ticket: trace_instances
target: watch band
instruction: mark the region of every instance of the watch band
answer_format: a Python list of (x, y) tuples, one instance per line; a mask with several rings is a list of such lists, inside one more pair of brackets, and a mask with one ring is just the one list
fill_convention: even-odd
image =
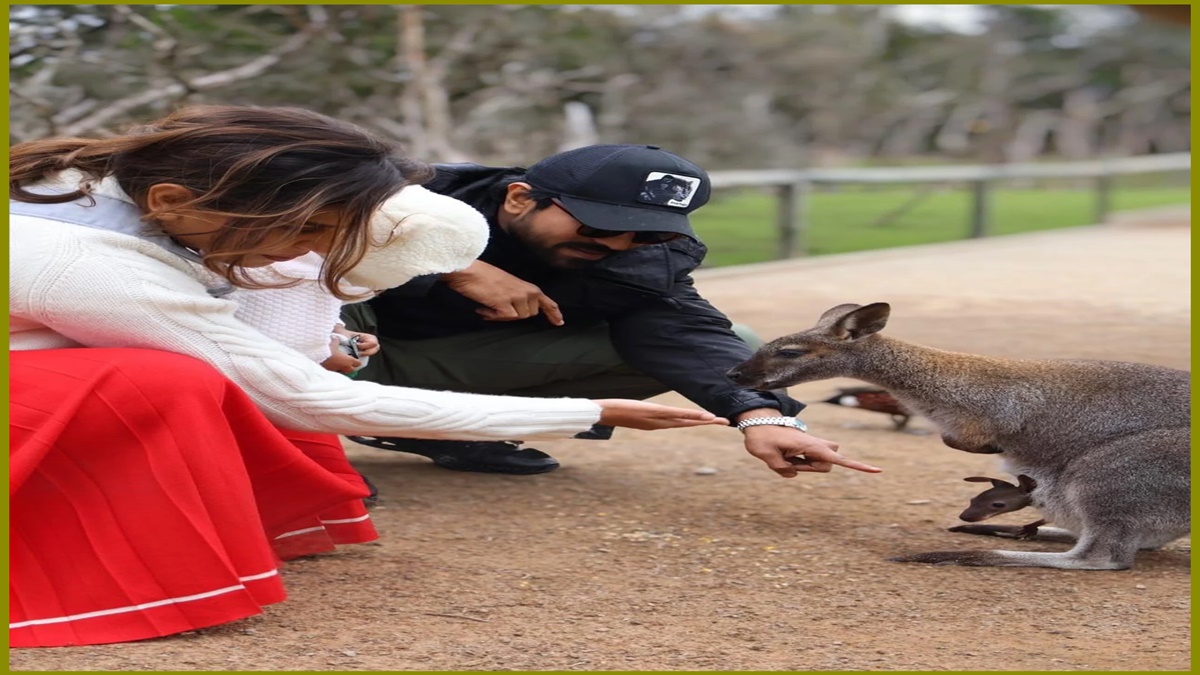
[(797, 418), (793, 417), (777, 416), (779, 417), (756, 417), (747, 419), (737, 423), (735, 428), (742, 430), (750, 426), (769, 425), (782, 426), (795, 428), (801, 431), (807, 431), (807, 425)]

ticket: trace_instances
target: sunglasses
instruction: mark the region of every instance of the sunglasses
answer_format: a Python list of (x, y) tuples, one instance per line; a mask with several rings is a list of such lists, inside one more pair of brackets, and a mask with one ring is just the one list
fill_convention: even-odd
[[(634, 232), (633, 242), (641, 244), (658, 244), (678, 239), (684, 235), (678, 233), (649, 231), (651, 232)], [(600, 229), (581, 224), (577, 229), (577, 234), (588, 238), (599, 239), (617, 237), (628, 233), (631, 231)], [(551, 198), (551, 202), (578, 221), (578, 220), (558, 198)]]

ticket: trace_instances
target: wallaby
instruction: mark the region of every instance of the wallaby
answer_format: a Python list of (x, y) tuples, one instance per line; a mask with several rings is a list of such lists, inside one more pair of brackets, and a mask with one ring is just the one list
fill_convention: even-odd
[(964, 551), (922, 553), (898, 557), (894, 561), (989, 566), (1031, 566), (1076, 569), (1126, 569), (1132, 566), (1137, 549), (1156, 548), (1189, 533), (1190, 373), (1144, 364), (1111, 361), (1015, 359), (951, 352), (899, 341), (879, 334), (891, 312), (887, 302), (866, 305), (842, 304), (824, 312), (814, 328), (771, 341), (727, 374), (738, 383), (768, 390), (834, 377), (852, 377), (887, 389), (909, 409), (928, 417), (940, 427), (943, 441), (950, 447), (976, 453), (1004, 453), (1006, 472), (1030, 476), (1037, 482), (1039, 507), (1048, 520), (1067, 528), (1040, 528), (1037, 539), (1072, 536), (1076, 544), (1067, 552)]
[[(1033, 490), (1037, 487), (1036, 481), (1023, 473), (1018, 478), (1018, 485), (1003, 480), (978, 476), (963, 478), (968, 482), (990, 482), (993, 486), (971, 499), (969, 507), (959, 515), (960, 520), (970, 523), (977, 523), (1001, 514), (1017, 511), (1034, 504)], [(1038, 528), (1049, 522), (1043, 518), (1023, 526), (988, 525), (984, 526), (969, 525), (950, 527), (949, 531), (1012, 537), (1016, 539), (1027, 539), (1035, 537), (1038, 533)]]

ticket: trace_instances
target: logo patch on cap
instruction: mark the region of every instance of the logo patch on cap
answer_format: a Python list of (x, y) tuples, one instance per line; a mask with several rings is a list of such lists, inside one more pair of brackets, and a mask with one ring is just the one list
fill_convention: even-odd
[(701, 178), (683, 175), (660, 172), (650, 172), (640, 188), (637, 200), (649, 204), (682, 208), (686, 208), (695, 196), (698, 187), (702, 182)]

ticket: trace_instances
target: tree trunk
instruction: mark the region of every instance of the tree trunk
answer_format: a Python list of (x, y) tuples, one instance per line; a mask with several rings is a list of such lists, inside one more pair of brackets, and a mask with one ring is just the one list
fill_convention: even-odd
[(455, 148), (450, 138), (453, 123), (449, 103), (449, 96), (444, 85), (442, 68), (434, 67), (427, 57), (425, 41), (424, 10), (419, 4), (402, 7), (400, 15), (400, 40), (404, 63), (408, 68), (409, 79), (401, 99), (400, 106), (407, 127), (410, 131), (409, 152), (416, 157), (428, 161), (458, 162), (467, 160), (467, 156)]
[(923, 154), (925, 147), (926, 140), (942, 119), (943, 113), (942, 108), (928, 108), (917, 111), (911, 115), (896, 129), (886, 137), (880, 150), (880, 155), (892, 157), (910, 157)]
[(970, 132), (972, 126), (979, 118), (981, 110), (979, 105), (972, 103), (964, 103), (956, 106), (948, 117), (943, 123), (934, 140), (937, 149), (945, 153), (959, 155), (967, 153), (971, 147)]
[(567, 101), (563, 107), (564, 118), (563, 125), (563, 139), (557, 151), (561, 152), (598, 143), (598, 135), (594, 118), (590, 107), (579, 101)]
[(1041, 155), (1046, 144), (1046, 139), (1058, 121), (1058, 116), (1055, 112), (1046, 110), (1035, 110), (1027, 113), (1021, 117), (1013, 139), (1010, 143), (1006, 154), (1009, 161), (1014, 163), (1029, 162)]
[(1063, 105), (1063, 116), (1057, 128), (1057, 146), (1061, 155), (1068, 160), (1087, 160), (1095, 156), (1094, 146), (1097, 126), (1100, 120), (1095, 95), (1086, 89), (1075, 89), (1065, 95)]

